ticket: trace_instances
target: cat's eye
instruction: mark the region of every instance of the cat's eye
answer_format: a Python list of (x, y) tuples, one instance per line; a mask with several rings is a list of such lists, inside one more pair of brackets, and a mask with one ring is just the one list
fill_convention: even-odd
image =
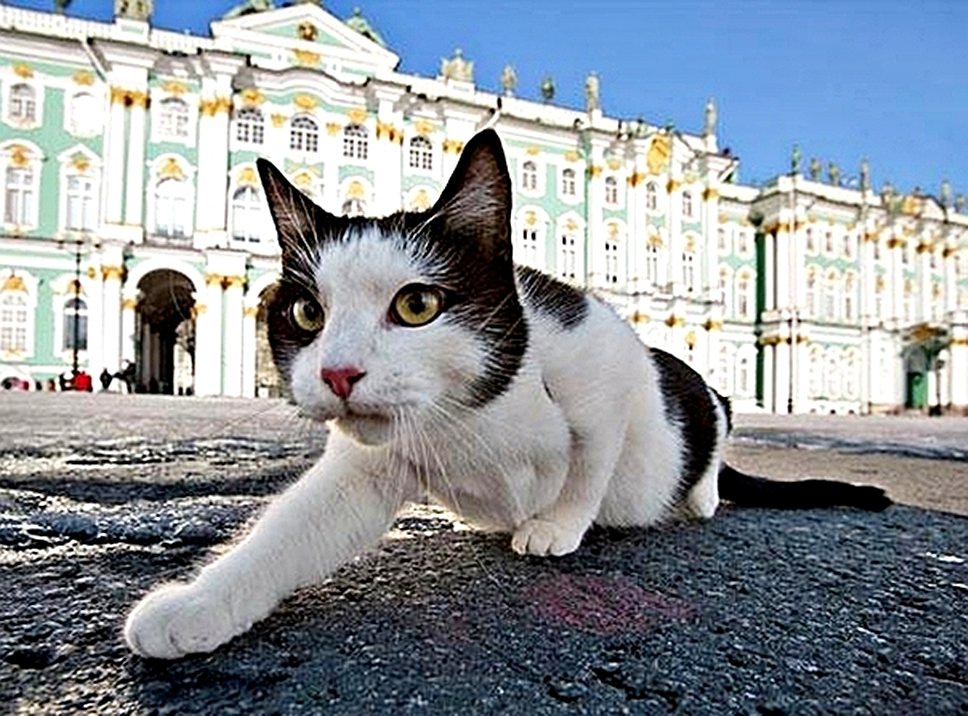
[(434, 287), (421, 284), (411, 284), (401, 289), (395, 296), (391, 305), (390, 315), (393, 321), (403, 326), (416, 327), (424, 325), (435, 319), (442, 312), (444, 305), (444, 300), (441, 291)]
[(291, 311), (292, 320), (298, 328), (307, 332), (317, 332), (324, 326), (324, 314), (322, 309), (317, 302), (309, 299), (298, 299), (292, 304)]

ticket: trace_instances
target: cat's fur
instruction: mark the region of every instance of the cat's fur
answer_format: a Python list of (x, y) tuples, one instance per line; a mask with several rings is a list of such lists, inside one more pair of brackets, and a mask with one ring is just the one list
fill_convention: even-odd
[[(511, 264), (511, 184), (500, 140), (492, 130), (470, 140), (448, 185), (432, 210), (377, 219), (336, 217), (315, 206), (265, 160), (259, 166), (282, 249), (282, 278), (270, 296), (268, 322), (275, 359), (304, 413), (331, 425), (325, 454), (303, 477), (272, 503), (244, 540), (203, 570), (192, 583), (166, 585), (146, 596), (130, 614), (124, 634), (134, 652), (166, 659), (214, 649), (268, 615), (282, 599), (300, 587), (318, 581), (382, 536), (403, 503), (426, 492), (473, 523), (510, 533), (514, 552), (542, 556), (574, 552), (590, 525), (649, 526), (682, 510), (704, 519), (713, 516), (721, 497), (777, 506), (803, 506), (806, 500), (881, 508), (890, 503), (880, 490), (821, 482), (782, 485), (743, 475), (723, 465), (723, 450), (730, 423), (729, 404), (686, 365), (668, 353), (642, 346), (630, 328), (601, 301), (537, 272)], [(411, 283), (439, 289), (443, 310), (436, 319), (418, 327), (400, 325), (393, 308), (396, 292)], [(303, 330), (294, 319), (293, 304), (299, 300), (319, 303), (326, 320), (318, 331)], [(324, 380), (328, 369), (354, 376), (349, 387)]]

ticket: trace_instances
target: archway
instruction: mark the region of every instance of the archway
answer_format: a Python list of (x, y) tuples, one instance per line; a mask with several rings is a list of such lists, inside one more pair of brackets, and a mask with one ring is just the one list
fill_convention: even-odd
[(281, 397), (284, 393), (284, 387), (274, 362), (268, 338), (267, 313), (266, 303), (271, 286), (261, 292), (256, 321), (256, 397)]
[(194, 393), (194, 357), (195, 335), (193, 284), (185, 275), (170, 269), (158, 269), (148, 273), (137, 283), (140, 294), (135, 331), (135, 350), (136, 360), (135, 373), (136, 389), (142, 392), (188, 395)]
[(924, 350), (918, 346), (910, 346), (904, 353), (905, 381), (905, 407), (912, 409), (925, 409), (928, 404), (928, 361)]

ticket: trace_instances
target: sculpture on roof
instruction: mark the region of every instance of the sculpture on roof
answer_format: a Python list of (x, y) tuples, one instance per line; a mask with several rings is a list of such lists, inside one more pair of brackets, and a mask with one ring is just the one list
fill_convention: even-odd
[(813, 181), (821, 181), (822, 165), (819, 159), (815, 157), (812, 157), (809, 164), (809, 178)]
[(870, 169), (869, 161), (865, 158), (862, 158), (860, 165), (860, 187), (861, 191), (866, 192), (871, 188)]
[(940, 204), (946, 209), (950, 208), (952, 201), (952, 189), (950, 181), (946, 179), (941, 181), (939, 197)]
[(518, 82), (517, 74), (512, 65), (508, 64), (504, 68), (501, 75), (501, 84), (504, 91), (504, 95), (509, 97), (513, 96), (515, 90)]
[(147, 22), (152, 14), (152, 0), (115, 0), (115, 17)]
[(586, 112), (591, 113), (601, 109), (600, 100), (600, 82), (596, 72), (590, 72), (586, 78), (585, 84)]
[(794, 144), (791, 156), (791, 174), (799, 174), (801, 167), (802, 159), (802, 155), (799, 144)]
[(828, 175), (829, 183), (835, 186), (840, 186), (841, 172), (840, 167), (835, 163), (831, 161), (828, 165)]
[(229, 20), (238, 17), (268, 10), (274, 9), (274, 5), (273, 0), (245, 0), (232, 8), (222, 16), (222, 20)]
[(705, 107), (703, 136), (714, 135), (716, 132), (716, 127), (718, 116), (717, 109), (714, 98), (709, 98)]
[(456, 47), (453, 58), (448, 59), (444, 57), (441, 61), (441, 65), (440, 76), (446, 80), (452, 80), (466, 82), (473, 82), (473, 62), (464, 59), (462, 50)]
[(554, 98), (556, 89), (553, 78), (550, 75), (545, 77), (540, 86), (540, 91), (544, 101), (549, 104)]
[(344, 21), (347, 26), (385, 49), (387, 46), (383, 38), (363, 16), (360, 7), (353, 7), (352, 16)]

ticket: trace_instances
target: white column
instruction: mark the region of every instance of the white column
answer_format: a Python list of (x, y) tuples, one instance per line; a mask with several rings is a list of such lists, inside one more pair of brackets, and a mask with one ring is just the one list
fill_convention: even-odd
[(102, 266), (101, 271), (103, 278), (102, 327), (101, 358), (103, 366), (113, 373), (119, 370), (121, 353), (120, 340), (121, 318), (121, 280), (123, 269), (119, 266)]
[(604, 263), (602, 254), (605, 240), (603, 218), (603, 179), (604, 147), (594, 144), (591, 148), (591, 157), (586, 169), (587, 195), (586, 216), (586, 239), (584, 247), (585, 280), (588, 287), (598, 287), (604, 284)]
[(206, 278), (206, 287), (203, 297), (196, 297), (196, 342), (195, 365), (195, 390), (197, 395), (204, 396), (218, 395), (221, 391), (222, 373), (222, 276), (210, 273)]
[(887, 291), (890, 305), (889, 314), (892, 319), (899, 320), (903, 318), (904, 293), (903, 262), (904, 240), (892, 235), (888, 244), (889, 248), (889, 258), (890, 264)]
[(110, 110), (104, 138), (106, 159), (106, 169), (102, 194), (104, 198), (104, 223), (120, 224), (123, 220), (122, 212), (125, 189), (124, 178), (126, 138), (125, 128), (126, 102), (130, 93), (120, 88), (112, 87), (110, 95)]
[(204, 245), (197, 248), (205, 248), (224, 244), (226, 227), (226, 206), (227, 202), (229, 114), (232, 102), (230, 97), (211, 94), (201, 101), (198, 140), (199, 144), (196, 201), (196, 226), (199, 233), (208, 235), (201, 238)]
[(930, 264), (932, 249), (928, 243), (919, 243), (916, 248), (917, 261), (918, 265), (916, 277), (917, 276), (919, 294), (918, 299), (918, 307), (916, 319), (920, 321), (930, 321), (933, 315), (932, 272)]
[(776, 309), (776, 239), (771, 231), (763, 235), (765, 260), (764, 261), (764, 275), (762, 278), (765, 288), (764, 311), (771, 311)]
[(787, 308), (791, 307), (792, 284), (790, 272), (791, 250), (791, 237), (789, 233), (787, 224), (781, 220), (781, 224), (776, 233), (775, 244), (775, 267), (774, 271), (775, 293), (775, 304), (777, 308)]
[(703, 195), (704, 219), (705, 274), (704, 287), (708, 295), (718, 287), (719, 283), (718, 217), (719, 191), (713, 183), (712, 174), (707, 180), (708, 183)]
[(667, 213), (666, 218), (668, 255), (667, 272), (667, 283), (671, 285), (674, 295), (684, 295), (682, 268), (682, 259), (683, 245), (681, 227), (681, 182), (671, 176), (666, 184), (667, 194)]
[(775, 413), (775, 369), (775, 345), (767, 343), (762, 346), (764, 359), (763, 372), (763, 406), (765, 410), (771, 413)]
[(243, 288), (245, 281), (244, 276), (231, 276), (224, 279), (224, 312), (223, 317), (224, 333), (222, 394), (237, 397), (243, 395), (243, 365), (245, 350), (243, 335)]
[(401, 150), (406, 151), (403, 147), (403, 115), (395, 111), (393, 107), (395, 97), (380, 97), (377, 118), (374, 176), (375, 207), (378, 213), (386, 215), (399, 211), (402, 204), (402, 173)]
[(88, 332), (87, 351), (87, 370), (95, 378), (95, 387), (100, 388), (97, 379), (103, 367), (103, 285), (98, 268), (88, 267), (88, 280), (84, 282), (89, 318), (87, 328)]
[(135, 348), (136, 312), (139, 292), (137, 287), (125, 287), (122, 295), (121, 310), (121, 326), (120, 347), (122, 360), (134, 362), (136, 358)]
[(784, 328), (781, 332), (780, 338), (775, 348), (775, 359), (774, 372), (775, 378), (774, 413), (783, 414), (787, 413), (790, 383), (790, 362), (791, 358), (790, 351), (789, 335)]
[(945, 313), (948, 314), (957, 310), (958, 290), (958, 278), (956, 269), (957, 253), (957, 246), (954, 244), (946, 244), (943, 253), (943, 270), (945, 293), (944, 297), (945, 305)]
[(242, 378), (241, 393), (243, 397), (251, 398), (256, 396), (256, 364), (257, 342), (257, 315), (259, 309), (258, 305), (245, 305), (243, 309), (242, 328)]
[(127, 173), (125, 184), (125, 200), (124, 223), (131, 226), (143, 226), (144, 177), (145, 169), (145, 127), (146, 101), (147, 95), (143, 93), (136, 97), (139, 101), (133, 102), (129, 111)]
[(952, 318), (949, 366), (951, 381), (950, 397), (952, 409), (963, 415), (968, 415), (968, 311), (961, 310), (954, 313)]

